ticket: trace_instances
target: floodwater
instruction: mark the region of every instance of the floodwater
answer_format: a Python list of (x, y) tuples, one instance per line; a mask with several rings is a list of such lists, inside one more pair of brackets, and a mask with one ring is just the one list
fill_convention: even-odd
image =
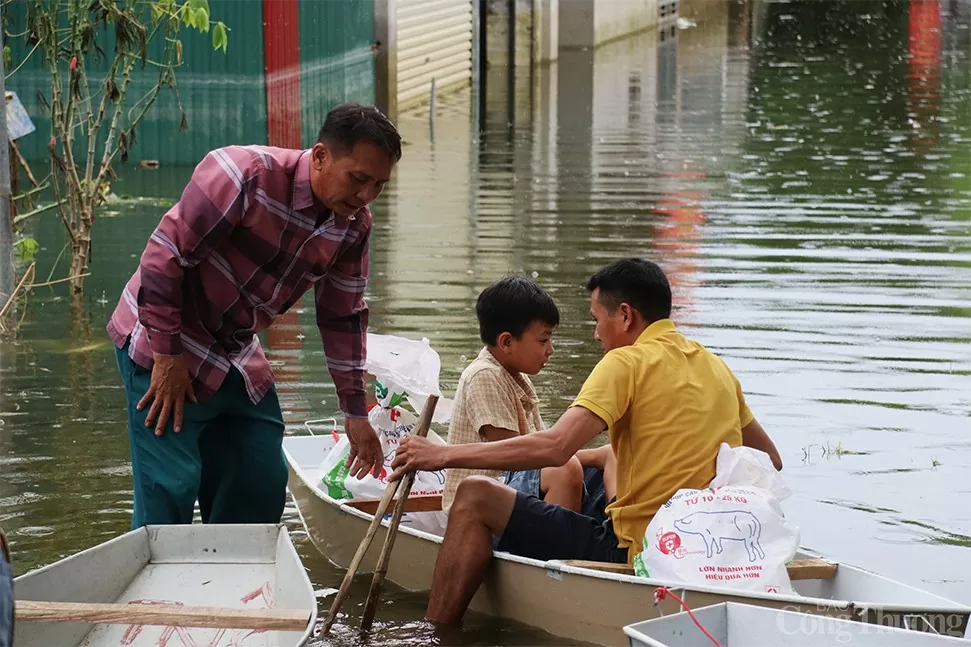
[[(636, 254), (659, 260), (670, 273), (676, 292), (676, 320), (683, 330), (723, 355), (742, 381), (752, 408), (780, 447), (793, 496), (783, 503), (788, 516), (800, 526), (803, 546), (971, 605), (971, 550), (971, 186), (971, 73), (968, 2), (945, 0), (904, 2), (800, 2), (729, 6), (711, 2), (706, 20), (662, 40), (653, 32), (587, 52), (564, 53), (558, 65), (538, 73), (490, 71), (481, 103), (462, 95), (440, 98), (433, 124), (425, 108), (400, 117), (407, 146), (395, 179), (376, 207), (371, 296), (373, 332), (428, 337), (441, 356), (446, 391), (478, 348), (473, 306), (477, 292), (505, 272), (530, 272), (555, 295), (563, 314), (552, 362), (535, 380), (548, 424), (562, 412), (601, 353), (588, 323), (585, 278), (613, 258)], [(17, 337), (4, 340), (0, 378), (0, 524), (9, 532), (19, 574), (127, 531), (131, 507), (124, 401), (104, 324), (165, 204), (177, 198), (191, 168), (124, 172), (115, 192), (162, 199), (113, 205), (100, 219), (87, 300), (72, 308), (63, 285), (34, 293)], [(314, 327), (312, 304), (306, 300), (263, 340), (276, 370), (289, 433), (303, 433), (304, 420), (334, 415), (336, 403)], [(438, 640), (421, 620), (427, 598), (388, 588), (370, 645), (428, 644)], [(570, 641), (471, 614), (461, 642), (480, 645), (564, 645)], [(292, 506), (285, 514), (325, 609), (342, 575), (311, 547)], [(369, 581), (362, 577), (347, 608), (350, 613), (319, 646), (367, 643), (354, 630)], [(55, 218), (37, 223), (43, 277), (63, 243)], [(470, 113), (482, 119), (483, 130), (476, 133)]]

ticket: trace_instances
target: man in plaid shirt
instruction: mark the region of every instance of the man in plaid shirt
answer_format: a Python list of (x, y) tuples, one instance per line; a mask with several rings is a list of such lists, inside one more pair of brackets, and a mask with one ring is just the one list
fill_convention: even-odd
[(126, 286), (107, 328), (114, 343), (126, 392), (134, 490), (133, 525), (190, 523), (197, 498), (205, 523), (278, 523), (284, 506), (287, 471), (282, 449), (284, 425), (271, 370), (257, 336), (313, 287), (317, 322), (329, 370), (335, 383), (351, 447), (348, 466), (358, 479), (384, 466), (380, 443), (367, 418), (364, 371), (368, 312), (363, 296), (367, 284), (371, 215), (367, 205), (381, 193), (401, 155), (401, 140), (393, 124), (375, 108), (345, 104), (328, 113), (317, 143), (306, 151), (257, 146), (232, 146), (211, 151), (196, 168), (180, 200), (163, 218), (148, 242), (135, 273)]
[(14, 610), (13, 575), (9, 551), (2, 528), (0, 528), (0, 647), (11, 647), (13, 643)]

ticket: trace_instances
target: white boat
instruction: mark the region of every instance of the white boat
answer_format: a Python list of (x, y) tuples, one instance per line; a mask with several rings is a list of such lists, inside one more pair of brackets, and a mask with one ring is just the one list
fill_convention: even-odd
[[(562, 561), (539, 561), (499, 552), (471, 605), (472, 610), (537, 627), (560, 637), (602, 645), (622, 647), (628, 645), (621, 628), (659, 614), (673, 614), (681, 609), (669, 598), (654, 606), (655, 587), (667, 586), (693, 608), (732, 601), (876, 623), (913, 624), (919, 622), (945, 628), (953, 635), (963, 635), (971, 612), (969, 607), (853, 566), (822, 561), (820, 556), (802, 550), (796, 557), (803, 562), (797, 572), (789, 569), (797, 595), (755, 593), (717, 586), (692, 586), (637, 577), (626, 567)], [(371, 521), (376, 501), (340, 501), (330, 497), (321, 484), (320, 464), (335, 442), (333, 434), (314, 436), (292, 436), (284, 439), (284, 450), (289, 466), (289, 488), (312, 542), (322, 554), (340, 567), (347, 568)], [(428, 591), (442, 537), (409, 526), (406, 513), (397, 536), (387, 578), (408, 591)], [(372, 572), (387, 526), (386, 518), (359, 572)], [(418, 502), (414, 509), (435, 509)], [(415, 512), (416, 519), (432, 512)]]
[(631, 647), (709, 647), (713, 644), (698, 626), (702, 627), (723, 647), (827, 647), (831, 645), (851, 644), (855, 647), (967, 647), (970, 643), (958, 637), (943, 636), (930, 632), (919, 633), (898, 627), (876, 626), (844, 619), (727, 602), (692, 610), (694, 618), (685, 612), (644, 621), (623, 628)]
[(305, 644), (313, 631), (317, 610), (316, 596), (284, 525), (196, 525), (143, 527), (16, 578), (13, 585), (19, 616), (31, 602), (59, 609), (105, 607), (122, 613), (178, 606), (188, 612), (199, 607), (256, 612), (260, 610), (290, 611), (294, 616), (306, 616), (306, 627), (291, 631), (235, 628), (216, 628), (129, 623), (97, 624), (85, 622), (16, 621), (14, 643), (18, 647), (118, 647), (179, 647), (193, 645), (211, 647), (297, 647)]

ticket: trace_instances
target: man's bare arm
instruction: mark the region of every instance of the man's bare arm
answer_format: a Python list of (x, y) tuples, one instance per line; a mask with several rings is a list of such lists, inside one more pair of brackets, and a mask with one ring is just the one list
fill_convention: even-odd
[(773, 465), (777, 470), (781, 471), (783, 466), (782, 460), (780, 455), (772, 440), (755, 418), (749, 424), (742, 428), (743, 445), (749, 447), (760, 450), (768, 454), (772, 461)]
[(485, 469), (515, 471), (557, 466), (563, 465), (588, 442), (606, 429), (605, 421), (583, 407), (571, 407), (550, 429), (495, 442), (480, 443), (446, 446), (432, 445), (429, 441), (416, 437), (403, 438), (392, 464), (395, 471), (389, 479), (394, 480), (411, 471), (432, 471), (447, 468)]
[(519, 433), (511, 430), (490, 425), (483, 425), (479, 431), (480, 435), (488, 442), (498, 442), (519, 436)]

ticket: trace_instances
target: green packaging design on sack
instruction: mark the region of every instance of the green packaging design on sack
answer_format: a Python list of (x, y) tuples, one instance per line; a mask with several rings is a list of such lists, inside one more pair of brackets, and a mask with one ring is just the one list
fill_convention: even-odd
[(379, 380), (375, 378), (375, 396), (381, 407), (388, 409), (400, 406), (405, 400), (407, 393), (395, 384), (390, 384), (386, 385)]
[(641, 552), (634, 558), (633, 566), (635, 575), (641, 577), (649, 578), (650, 576), (649, 572), (644, 563)]
[(328, 492), (328, 496), (337, 500), (352, 499), (352, 495), (345, 486), (345, 478), (349, 475), (349, 470), (344, 459), (334, 465), (330, 471), (323, 476), (322, 482), (327, 488)]

